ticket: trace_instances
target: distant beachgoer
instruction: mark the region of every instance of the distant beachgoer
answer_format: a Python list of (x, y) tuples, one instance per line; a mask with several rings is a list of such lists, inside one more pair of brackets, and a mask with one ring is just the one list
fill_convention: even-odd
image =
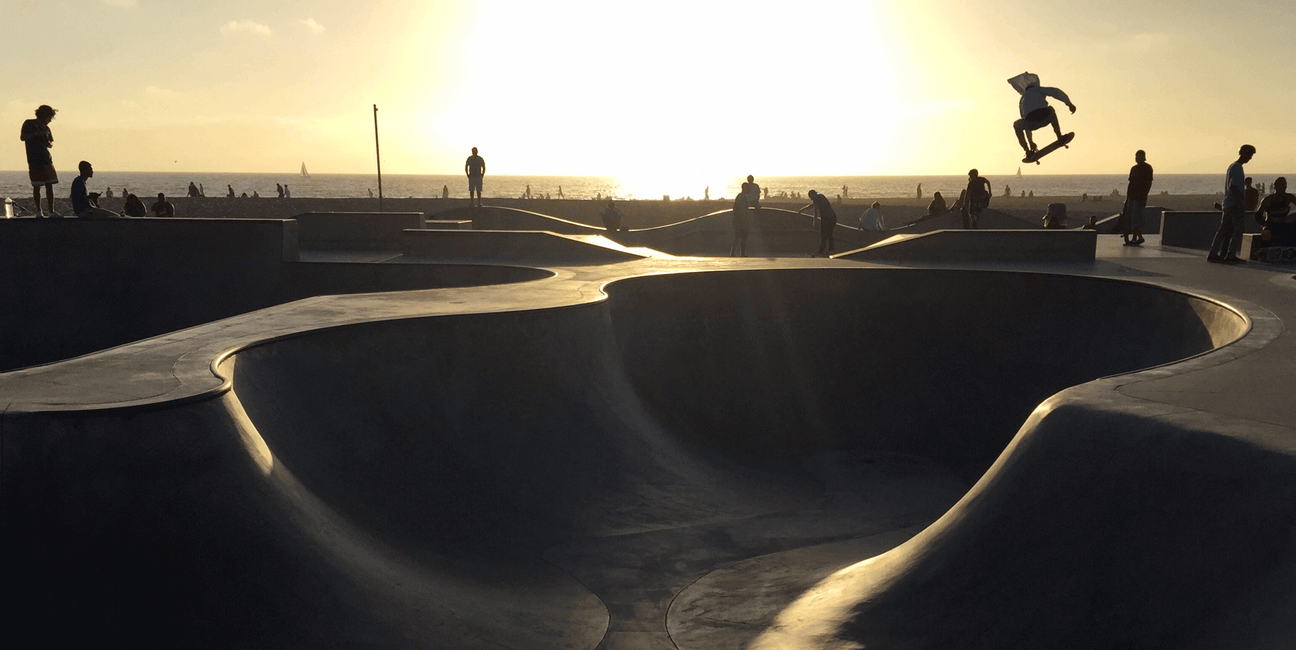
[(734, 236), (731, 246), (729, 256), (745, 256), (745, 248), (749, 233), (750, 222), (749, 217), (749, 200), (746, 192), (738, 192), (732, 206), (732, 223), (734, 230)]
[(1245, 180), (1245, 186), (1246, 210), (1255, 212), (1260, 200), (1260, 191), (1252, 185), (1252, 178), (1248, 176)]
[(859, 226), (861, 230), (880, 232), (887, 230), (883, 216), (880, 210), (880, 202), (874, 202), (860, 217)]
[(921, 199), (923, 194), (922, 189), (922, 185), (920, 182), (917, 186), (916, 194), (916, 198)]
[(1010, 186), (1006, 184), (1005, 186), (1004, 195), (1006, 197), (1010, 197), (1011, 195), (1011, 191)]
[(24, 121), (21, 127), (20, 138), (25, 144), (26, 153), (29, 170), (29, 178), (33, 186), (34, 206), (37, 217), (45, 217), (41, 210), (40, 197), (40, 187), (44, 185), (47, 202), (47, 211), (49, 216), (55, 218), (61, 217), (54, 209), (54, 198), (53, 185), (59, 182), (49, 149), (53, 146), (53, 137), (49, 125), (58, 111), (47, 105), (42, 105), (35, 110), (35, 118)]
[(130, 194), (126, 197), (123, 209), (123, 214), (128, 217), (140, 218), (145, 217), (147, 213), (146, 208), (142, 202), (138, 198), (135, 194)]
[(844, 184), (842, 187), (842, 197), (844, 200), (849, 198), (849, 190), (848, 186)]
[(769, 196), (769, 191), (768, 187), (764, 187), (763, 189), (762, 187), (763, 196), (765, 200), (768, 200)]
[(471, 156), (466, 159), (465, 168), (465, 172), (468, 178), (470, 201), (470, 208), (473, 204), (473, 197), (475, 191), (476, 193), (476, 203), (477, 207), (481, 207), (481, 201), (482, 183), (484, 175), (486, 171), (486, 165), (483, 158), (478, 155), (478, 149), (473, 146)]
[(709, 195), (709, 185), (705, 187), (704, 194), (704, 200), (710, 200)]
[(1034, 197), (1033, 190), (1032, 190), (1028, 192), (1028, 196), (1029, 198), (1033, 198)]
[(619, 207), (615, 205), (613, 201), (609, 200), (605, 208), (600, 211), (600, 216), (608, 232), (612, 233), (619, 232), (624, 215)]
[(527, 199), (531, 199), (532, 198), (532, 194), (530, 184), (526, 185), (525, 194), (524, 192), (523, 198)]
[(228, 192), (227, 197), (230, 198), (234, 198), (237, 196), (236, 195), (232, 187), (232, 185), (227, 185)]
[(1127, 227), (1122, 235), (1125, 245), (1140, 246), (1145, 240), (1141, 233), (1143, 213), (1153, 180), (1153, 169), (1146, 161), (1146, 154), (1142, 149), (1135, 152), (1136, 164), (1131, 168), (1128, 179), (1127, 194), (1124, 213)]
[(1040, 81), (1037, 75), (1027, 72), (1007, 80), (1021, 95), (1019, 102), (1019, 112), (1022, 117), (1013, 124), (1020, 145), (1028, 158), (1023, 162), (1034, 162), (1029, 158), (1037, 149), (1030, 132), (1051, 125), (1059, 141), (1063, 136), (1056, 112), (1048, 103), (1047, 98), (1052, 97), (1065, 103), (1073, 115), (1076, 111), (1076, 107), (1064, 92), (1056, 88), (1040, 86)]
[(1259, 191), (1262, 196), (1264, 196), (1265, 195), (1266, 185), (1265, 183), (1259, 183), (1258, 186)]
[(1021, 192), (1020, 190), (1020, 198), (1025, 198), (1026, 196), (1026, 191), (1022, 190)]
[(1067, 219), (1066, 204), (1061, 202), (1048, 203), (1046, 213), (1043, 219), (1045, 229), (1065, 229)]
[(372, 199), (374, 197), (372, 188), (368, 188), (367, 190), (368, 194), (368, 198)]
[(175, 209), (173, 204), (166, 200), (164, 193), (159, 193), (157, 196), (158, 200), (150, 208), (154, 217), (175, 217)]
[[(286, 183), (283, 187), (284, 189), (284, 199), (290, 199), (292, 195), (289, 187)], [(259, 196), (254, 190), (254, 197), (260, 198)]]
[(112, 198), (114, 197), (113, 192), (110, 187), (105, 189), (105, 194), (106, 198)]
[(834, 247), (834, 239), (833, 235), (837, 221), (837, 216), (828, 198), (824, 195), (814, 190), (809, 191), (810, 204), (798, 210), (799, 214), (813, 207), (815, 216), (820, 224), (821, 243), (816, 255), (832, 254)]
[(277, 197), (281, 199), (284, 198), (284, 189), (282, 185), (276, 182)]
[(198, 185), (199, 191), (199, 196), (205, 198), (205, 190), (201, 181)]
[[(1296, 246), (1296, 196), (1287, 193), (1287, 182), (1285, 177), (1279, 177), (1273, 183), (1274, 193), (1265, 197), (1256, 210), (1255, 217), (1262, 225), (1261, 242), (1256, 246), (1257, 251), (1273, 246), (1288, 247)], [(1263, 254), (1252, 257), (1264, 259)]]
[(971, 169), (968, 173), (969, 180), (966, 190), (966, 199), (963, 206), (964, 229), (979, 229), (979, 218), (983, 210), (989, 205), (991, 197), (991, 185), (989, 179), (979, 176), (978, 169)]
[(449, 192), (448, 185), (443, 185), (442, 198), (445, 199), (449, 198)]
[(251, 198), (261, 198), (258, 192), (254, 190), (254, 191)]
[(934, 193), (932, 201), (928, 204), (928, 212), (929, 216), (934, 217), (944, 213), (947, 211), (946, 201), (945, 200), (939, 191)]
[(80, 161), (79, 166), (80, 175), (72, 182), (70, 196), (73, 213), (79, 218), (92, 219), (120, 218), (120, 214), (98, 207), (97, 202), (97, 194), (87, 194), (86, 180), (92, 177), (94, 172), (91, 163), (84, 161)]
[(761, 207), (760, 203), (762, 188), (755, 182), (753, 175), (748, 175), (747, 180), (742, 186), (742, 192), (746, 195), (749, 214), (751, 220), (759, 220)]
[(561, 186), (559, 186), (557, 192), (559, 199), (564, 199), (563, 191)]
[(240, 198), (245, 198), (243, 199), (249, 198), (246, 192), (243, 192)]
[(199, 196), (199, 192), (198, 188), (195, 183), (191, 181), (188, 186), (187, 197), (191, 198)]
[(1239, 159), (1229, 166), (1226, 172), (1225, 183), (1226, 192), (1222, 208), (1221, 225), (1216, 234), (1207, 258), (1208, 262), (1225, 263), (1240, 263), (1244, 261), (1239, 255), (1244, 231), (1245, 205), (1244, 183), (1245, 175), (1243, 166), (1252, 159), (1256, 151), (1254, 146), (1245, 143), (1239, 150)]

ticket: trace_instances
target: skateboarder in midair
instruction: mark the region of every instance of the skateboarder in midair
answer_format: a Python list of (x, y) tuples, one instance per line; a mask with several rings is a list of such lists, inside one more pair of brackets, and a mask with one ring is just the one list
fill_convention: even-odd
[(1036, 154), (1038, 150), (1030, 135), (1032, 131), (1051, 125), (1060, 143), (1063, 138), (1056, 111), (1048, 105), (1047, 98), (1052, 97), (1065, 103), (1073, 115), (1076, 111), (1076, 107), (1064, 92), (1057, 88), (1041, 86), (1038, 75), (1027, 72), (1007, 80), (1020, 94), (1019, 111), (1022, 118), (1013, 123), (1019, 142), (1026, 154), (1025, 162), (1034, 162), (1037, 158)]

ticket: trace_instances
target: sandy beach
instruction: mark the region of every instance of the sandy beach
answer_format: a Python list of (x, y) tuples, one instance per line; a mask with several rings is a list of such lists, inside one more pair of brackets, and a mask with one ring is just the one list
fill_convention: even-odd
[[(178, 197), (168, 199), (175, 205), (177, 217), (210, 218), (259, 218), (286, 219), (306, 212), (379, 212), (379, 200), (363, 198), (304, 198), (282, 199), (268, 198), (246, 199)], [(1059, 202), (1067, 204), (1070, 223), (1079, 226), (1091, 216), (1106, 217), (1120, 212), (1124, 198), (1117, 196), (1096, 197), (1091, 201), (1078, 196), (995, 197), (991, 204), (992, 208), (1029, 221), (1041, 220), (1048, 203)], [(625, 215), (624, 225), (632, 229), (667, 225), (729, 208), (731, 200), (696, 201), (629, 200), (617, 202)], [(527, 210), (591, 225), (601, 225), (599, 213), (606, 203), (592, 200), (579, 200), (486, 198), (486, 204)], [(902, 199), (851, 198), (839, 204), (837, 210), (840, 223), (854, 224), (875, 199), (880, 202), (883, 215), (891, 228), (913, 221), (925, 213), (930, 197)], [(430, 218), (441, 212), (467, 206), (467, 199), (414, 198), (390, 198), (382, 200), (382, 210), (392, 212), (421, 212)], [(1210, 210), (1219, 197), (1215, 195), (1153, 195), (1148, 205), (1171, 210)], [(773, 198), (762, 202), (762, 206), (796, 210), (806, 206), (809, 200)], [(100, 206), (120, 212), (124, 198), (101, 198)], [(56, 209), (66, 215), (71, 211), (65, 200), (57, 200)]]

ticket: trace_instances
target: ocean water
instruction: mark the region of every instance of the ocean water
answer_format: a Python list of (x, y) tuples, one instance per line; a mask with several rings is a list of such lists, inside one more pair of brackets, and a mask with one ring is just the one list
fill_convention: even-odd
[[(314, 174), (308, 178), (293, 174), (178, 172), (132, 172), (98, 171), (88, 185), (92, 192), (111, 188), (117, 196), (124, 188), (142, 197), (154, 197), (160, 192), (170, 196), (185, 196), (189, 183), (201, 184), (207, 197), (225, 196), (230, 186), (238, 194), (276, 197), (276, 183), (286, 183), (294, 197), (331, 198), (377, 196), (378, 184), (375, 174)], [(533, 196), (574, 199), (615, 198), (624, 199), (703, 199), (708, 189), (711, 200), (734, 197), (743, 177), (689, 181), (579, 176), (485, 176), (483, 192), (485, 198), (517, 198), (530, 189)], [(756, 177), (756, 181), (774, 197), (784, 193), (804, 196), (811, 188), (835, 198), (846, 187), (850, 199), (914, 197), (921, 182), (924, 198), (939, 190), (952, 200), (967, 183), (964, 175), (905, 176), (862, 176)], [(997, 196), (1008, 186), (1015, 197), (1024, 191), (1040, 196), (1110, 195), (1114, 189), (1124, 193), (1127, 183), (1126, 175), (1027, 175), (988, 175)], [(444, 186), (453, 198), (467, 198), (467, 182), (463, 175), (385, 175), (382, 180), (382, 194), (391, 198), (440, 196)], [(1172, 195), (1222, 193), (1222, 174), (1158, 174), (1151, 193), (1167, 192)], [(0, 195), (30, 201), (31, 187), (25, 171), (0, 171)], [(56, 198), (66, 199), (75, 170), (59, 169), (60, 183), (55, 189)], [(1270, 185), (1277, 174), (1253, 175), (1256, 182)]]

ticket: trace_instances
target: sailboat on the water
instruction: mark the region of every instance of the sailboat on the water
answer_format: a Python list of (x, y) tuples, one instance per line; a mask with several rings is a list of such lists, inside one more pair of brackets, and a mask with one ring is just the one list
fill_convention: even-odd
[[(1021, 168), (1019, 165), (1019, 167), (1016, 174), (1017, 177), (1022, 177)], [(304, 166), (303, 169), (304, 171)]]
[(310, 176), (305, 165), (303, 160), (301, 167), (300, 176), (304, 178), (310, 178)]

